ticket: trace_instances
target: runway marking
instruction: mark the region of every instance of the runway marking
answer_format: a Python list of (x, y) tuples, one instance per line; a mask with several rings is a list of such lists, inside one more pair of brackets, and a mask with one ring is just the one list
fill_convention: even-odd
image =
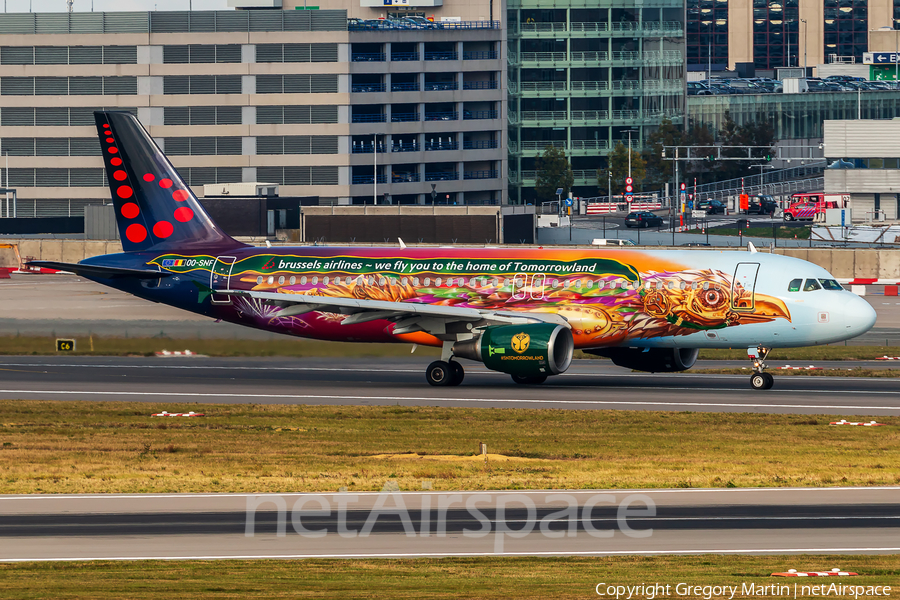
[[(448, 398), (393, 396), (329, 395), (301, 394), (240, 394), (218, 393), (180, 392), (99, 391), (17, 390), (0, 389), (0, 394), (78, 395), (84, 394), (110, 396), (170, 397), (215, 398), (257, 398), (303, 400), (316, 399), (341, 400), (442, 402), (548, 404), (580, 405), (651, 406), (729, 407), (748, 408), (781, 408), (863, 410), (900, 410), (898, 406), (770, 404), (728, 403), (624, 401), (572, 400), (500, 399), (496, 398)], [(900, 394), (900, 391), (791, 390), (791, 393), (807, 392), (812, 393)], [(690, 391), (697, 392), (697, 388), (664, 388), (668, 391)], [(735, 391), (728, 388), (706, 388), (702, 391)], [(564, 387), (559, 389), (573, 389)]]
[(94, 557), (24, 558), (0, 558), (0, 562), (53, 562), (76, 561), (129, 561), (152, 560), (249, 560), (272, 559), (340, 559), (464, 557), (503, 556), (592, 556), (719, 554), (742, 554), (787, 553), (795, 554), (826, 553), (899, 552), (900, 548), (894, 547), (855, 547), (849, 548), (717, 549), (682, 549), (660, 550), (543, 552), (443, 552), (401, 553), (359, 553), (337, 554), (281, 554), (259, 555), (217, 555)]
[[(343, 372), (372, 373), (371, 369), (320, 367), (277, 367), (190, 365), (162, 364), (152, 365), (75, 364), (56, 363), (0, 363), (0, 366), (39, 367), (50, 368), (92, 368), (115, 369), (165, 369), (188, 370), (266, 371), (309, 372)], [(666, 374), (630, 373), (565, 372), (558, 377), (634, 378), (647, 379), (653, 377), (670, 377), (732, 380), (745, 375), (714, 374), (683, 372)], [(378, 368), (379, 373), (421, 373), (422, 369)], [(503, 376), (500, 372), (484, 369), (471, 369), (466, 369), (467, 374), (492, 375)], [(861, 378), (829, 376), (828, 381), (853, 381), (858, 383)], [(792, 376), (792, 380), (806, 381), (805, 380), (821, 381), (823, 377), (803, 376)], [(889, 369), (890, 365), (875, 363), (871, 366)], [(814, 392), (823, 390), (790, 390), (794, 392)], [(900, 393), (891, 391), (881, 392), (870, 393)], [(655, 389), (657, 386), (645, 386), (649, 389)], [(724, 390), (709, 388), (713, 391), (722, 391)], [(853, 366), (866, 366), (865, 363)], [(542, 388), (552, 387), (545, 384)], [(851, 391), (848, 393), (860, 393)]]

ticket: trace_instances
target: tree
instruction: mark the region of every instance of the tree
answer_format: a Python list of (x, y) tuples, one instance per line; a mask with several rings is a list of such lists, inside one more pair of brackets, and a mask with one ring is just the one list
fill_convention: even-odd
[(646, 166), (646, 174), (645, 187), (649, 189), (661, 189), (665, 187), (665, 183), (671, 181), (673, 177), (673, 163), (674, 153), (670, 150), (671, 156), (663, 157), (663, 150), (665, 146), (685, 146), (685, 134), (668, 119), (664, 118), (657, 129), (648, 136), (645, 150), (643, 151), (642, 156)]
[(556, 189), (562, 188), (562, 195), (566, 198), (574, 182), (574, 175), (572, 170), (563, 150), (549, 145), (544, 150), (543, 156), (537, 156), (535, 160), (536, 170), (536, 180), (535, 191), (538, 198), (546, 200), (553, 200), (557, 199)]
[(739, 125), (732, 119), (730, 113), (726, 111), (724, 122), (719, 137), (723, 147), (722, 154), (729, 157), (740, 158), (745, 160), (722, 161), (716, 170), (719, 180), (735, 179), (750, 174), (748, 170), (755, 161), (747, 160), (748, 154), (748, 147), (753, 147), (749, 152), (751, 158), (757, 158), (762, 162), (766, 155), (771, 153), (774, 142), (774, 131), (770, 124), (763, 120)]
[[(598, 188), (603, 189), (607, 188), (609, 174), (612, 174), (612, 194), (623, 193), (625, 188), (625, 179), (628, 175), (628, 149), (619, 142), (608, 156), (608, 165), (606, 169), (597, 169)], [(634, 183), (635, 191), (639, 188), (640, 184), (646, 177), (646, 164), (639, 152), (631, 150), (631, 172)]]

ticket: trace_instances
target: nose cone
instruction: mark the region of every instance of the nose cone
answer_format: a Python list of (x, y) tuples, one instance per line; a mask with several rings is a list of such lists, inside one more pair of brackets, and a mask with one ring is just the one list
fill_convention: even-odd
[(846, 303), (845, 308), (841, 313), (841, 320), (846, 329), (847, 338), (856, 337), (866, 332), (872, 328), (876, 321), (876, 312), (872, 306), (863, 298), (853, 294)]

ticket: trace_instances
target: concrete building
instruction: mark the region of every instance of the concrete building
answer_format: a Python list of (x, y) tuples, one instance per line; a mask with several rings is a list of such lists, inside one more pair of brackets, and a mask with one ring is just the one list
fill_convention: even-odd
[[(501, 202), (506, 189), (505, 62), (503, 31), (480, 6), (453, 0), (438, 8), (429, 0), (428, 16), (453, 18), (441, 29), (348, 28), (348, 17), (371, 19), (384, 16), (392, 9), (338, 1), (327, 10), (301, 10), (304, 6), (276, 0), (235, 0), (238, 7), (268, 5), (269, 10), (85, 13), (5, 13), (0, 17), (0, 148), (9, 161), (7, 186), (18, 190), (17, 216), (80, 215), (84, 205), (109, 199), (91, 112), (97, 108), (134, 111), (198, 195), (205, 184), (260, 182), (278, 184), (282, 196), (317, 196), (327, 204), (371, 203), (377, 191), (378, 203), (429, 203), (436, 202), (485, 203)], [(406, 3), (403, 14), (423, 13)]]
[(778, 67), (800, 67), (840, 61), (862, 62), (862, 54), (868, 50), (868, 32), (883, 27), (895, 27), (900, 21), (900, 5), (887, 0), (687, 0), (687, 59), (689, 65), (719, 65), (734, 69), (737, 63), (752, 63), (757, 69), (772, 70)]
[(824, 128), (824, 150), (829, 162), (840, 160), (851, 165), (855, 168), (825, 169), (825, 192), (831, 193), (851, 194), (853, 221), (870, 221), (893, 220), (900, 218), (900, 119), (888, 120), (842, 120), (826, 121)]
[(564, 0), (550, 6), (539, 0), (510, 0), (508, 5), (509, 73), (510, 198), (514, 202), (534, 202), (535, 159), (548, 145), (564, 150), (575, 175), (574, 196), (606, 195), (606, 182), (598, 190), (597, 169), (606, 166), (606, 157), (618, 142), (626, 146), (630, 135), (633, 149), (640, 151), (647, 136), (665, 117), (678, 124), (684, 121), (684, 55), (683, 4), (678, 0), (657, 0), (635, 6), (606, 1), (589, 7), (573, 0)]

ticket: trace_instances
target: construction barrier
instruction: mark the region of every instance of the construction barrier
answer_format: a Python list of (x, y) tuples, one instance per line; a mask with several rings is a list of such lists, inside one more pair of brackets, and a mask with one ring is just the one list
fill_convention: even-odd
[(661, 202), (634, 202), (630, 204), (630, 211), (657, 210), (662, 208)]
[(590, 215), (597, 214), (606, 214), (613, 213), (618, 211), (618, 205), (611, 203), (594, 203), (592, 204), (588, 204), (586, 210), (586, 214)]

